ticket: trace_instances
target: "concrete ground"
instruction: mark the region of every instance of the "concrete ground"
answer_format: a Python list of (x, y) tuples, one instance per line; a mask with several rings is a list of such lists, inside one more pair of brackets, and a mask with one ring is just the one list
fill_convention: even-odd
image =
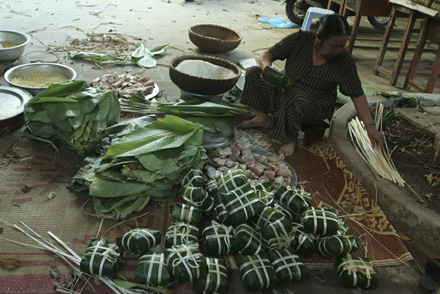
[[(212, 55), (198, 50), (188, 39), (188, 28), (194, 24), (207, 23), (215, 23), (231, 27), (242, 35), (242, 42), (236, 50), (217, 56), (235, 63), (239, 60), (247, 58), (254, 58), (277, 41), (298, 29), (273, 29), (267, 24), (259, 23), (258, 17), (285, 17), (284, 4), (273, 0), (197, 0), (193, 2), (184, 2), (184, 0), (113, 1), (103, 0), (87, 1), (83, 0), (73, 1), (50, 0), (38, 1), (10, 0), (0, 0), (0, 16), (2, 20), (2, 29), (18, 30), (32, 35), (32, 40), (18, 64), (33, 62), (59, 62), (70, 66), (77, 71), (77, 79), (90, 81), (108, 72), (129, 73), (133, 74), (138, 73), (140, 69), (134, 66), (116, 67), (101, 69), (89, 61), (77, 60), (69, 60), (66, 56), (70, 41), (87, 39), (87, 34), (102, 33), (111, 36), (115, 33), (132, 36), (143, 39), (149, 49), (166, 44), (171, 44), (166, 55), (158, 59), (159, 65), (155, 68), (143, 70), (142, 75), (148, 75), (159, 86), (162, 96), (158, 99), (171, 100), (180, 95), (180, 90), (169, 78), (169, 65), (172, 59), (183, 54), (199, 54)], [(403, 265), (377, 268), (381, 280), (377, 290), (367, 291), (371, 293), (420, 293), (417, 282), (421, 272), (421, 267), (427, 258), (439, 253), (426, 251), (420, 245), (423, 240), (413, 240), (406, 243), (416, 260)], [(404, 90), (390, 86), (387, 77), (372, 75), (383, 32), (372, 27), (366, 19), (362, 19), (357, 42), (353, 54), (357, 61), (359, 73), (363, 84), (381, 91), (388, 90), (400, 91)], [(356, 289), (343, 289), (335, 271), (319, 271), (303, 282), (294, 285), (293, 289), (280, 289), (276, 292), (295, 293), (357, 293), (363, 291)], [(432, 64), (433, 54), (429, 52), (423, 55), (421, 71), (426, 73)], [(398, 22), (392, 39), (401, 40), (405, 26), (405, 20)], [(393, 66), (397, 51), (391, 49), (385, 57), (385, 65)], [(244, 291), (238, 282), (236, 287), (231, 287), (231, 293), (240, 293)], [(403, 70), (407, 69), (413, 51), (409, 50)], [(0, 64), (0, 73), (13, 65), (7, 64)], [(403, 84), (404, 74), (399, 79), (398, 86)], [(6, 86), (5, 80), (1, 76), (0, 85)], [(426, 75), (420, 74), (420, 80), (426, 79)], [(393, 42), (393, 46), (400, 46), (399, 41)], [(1, 135), (2, 140), (7, 139), (7, 135)], [(438, 87), (434, 93), (440, 93)], [(348, 22), (354, 21), (352, 16)], [(281, 67), (282, 63), (276, 63)]]

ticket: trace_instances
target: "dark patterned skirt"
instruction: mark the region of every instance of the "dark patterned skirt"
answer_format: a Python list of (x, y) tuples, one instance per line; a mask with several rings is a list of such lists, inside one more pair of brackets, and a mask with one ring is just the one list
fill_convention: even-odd
[(302, 90), (296, 89), (294, 85), (282, 92), (272, 87), (264, 82), (261, 77), (262, 71), (260, 67), (255, 66), (247, 69), (241, 103), (263, 112), (271, 116), (271, 128), (274, 129), (273, 139), (282, 143), (296, 142), (298, 137), (298, 132), (301, 128), (301, 124), (314, 124), (319, 125), (326, 119), (330, 119), (334, 106), (324, 108), (318, 100), (311, 97)]

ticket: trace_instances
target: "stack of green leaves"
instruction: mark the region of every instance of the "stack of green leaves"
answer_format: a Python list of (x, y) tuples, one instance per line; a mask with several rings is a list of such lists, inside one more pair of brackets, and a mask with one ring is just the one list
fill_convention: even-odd
[(174, 198), (179, 190), (179, 185), (184, 175), (193, 168), (201, 169), (209, 159), (202, 145), (203, 127), (174, 116), (170, 116), (144, 126), (139, 126), (132, 131), (121, 137), (115, 137), (112, 141), (108, 150), (102, 157), (92, 161), (78, 171), (71, 181), (68, 187), (77, 192), (89, 189), (89, 195), (93, 197), (94, 209), (97, 214), (115, 219), (124, 218), (133, 212), (143, 209), (150, 198), (156, 201), (166, 201)]
[(111, 91), (102, 91), (96, 88), (90, 87), (85, 81), (67, 81), (65, 82), (52, 85), (29, 101), (26, 105), (24, 111), (25, 120), (27, 121), (27, 126), (34, 135), (49, 140), (60, 140), (68, 146), (76, 150), (81, 154), (88, 150), (92, 149), (99, 140), (104, 137), (104, 130), (109, 126), (118, 122), (120, 118), (120, 107), (117, 96)]

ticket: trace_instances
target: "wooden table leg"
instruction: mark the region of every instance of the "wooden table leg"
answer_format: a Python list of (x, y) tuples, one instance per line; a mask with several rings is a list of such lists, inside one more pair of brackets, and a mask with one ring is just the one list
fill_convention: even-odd
[(374, 75), (380, 74), (378, 68), (381, 67), (385, 54), (387, 46), (391, 36), (391, 32), (396, 20), (396, 8), (394, 4), (391, 9), (389, 22), (388, 23), (386, 30), (384, 34), (384, 37), (381, 44), (376, 62), (373, 72)]
[(438, 77), (440, 73), (440, 44), (434, 62), (434, 63), (432, 68), (430, 77), (427, 84), (425, 91), (425, 93), (432, 93), (435, 87)]
[(397, 82), (402, 66), (408, 46), (411, 36), (415, 21), (416, 17), (416, 13), (413, 9), (409, 13), (409, 17), (408, 22), (404, 36), (396, 61), (391, 77), (390, 82), (391, 85), (395, 86)]
[(359, 9), (356, 13), (354, 22), (352, 28), (351, 34), (348, 47), (347, 50), (350, 53), (352, 53), (354, 47), (355, 39), (356, 41), (357, 31), (360, 23), (361, 17), (361, 8), (359, 8)]
[(412, 82), (417, 70), (418, 66), (420, 62), (421, 58), (426, 42), (426, 32), (427, 28), (428, 18), (429, 17), (425, 16), (422, 22), (419, 36), (414, 54), (403, 86), (403, 89), (406, 89), (409, 85), (413, 86), (413, 82)]

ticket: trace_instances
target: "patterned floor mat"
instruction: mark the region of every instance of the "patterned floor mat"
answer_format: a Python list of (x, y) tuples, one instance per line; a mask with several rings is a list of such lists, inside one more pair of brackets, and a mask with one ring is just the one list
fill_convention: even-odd
[[(18, 245), (7, 240), (36, 245), (30, 239), (9, 225), (23, 222), (45, 238), (50, 239), (46, 233), (50, 230), (80, 255), (84, 253), (90, 239), (94, 237), (104, 237), (113, 242), (116, 237), (136, 227), (147, 227), (165, 232), (169, 224), (169, 203), (150, 203), (138, 218), (122, 223), (109, 220), (101, 220), (89, 215), (83, 205), (89, 197), (75, 194), (66, 189), (66, 183), (75, 172), (80, 158), (65, 150), (58, 153), (50, 146), (24, 138), (19, 141), (1, 140), (0, 149), (6, 154), (0, 162), (0, 202), (2, 226), (0, 245), (0, 260), (19, 260), (18, 266), (13, 268), (0, 267), (0, 293), (53, 293), (53, 282), (61, 283), (69, 272), (68, 266), (54, 255), (37, 248)], [(336, 155), (329, 143), (323, 142), (307, 148), (300, 148), (286, 161), (295, 169), (300, 184), (313, 193), (315, 205), (336, 208), (340, 216), (344, 218), (360, 241), (363, 248), (354, 255), (370, 257), (376, 266), (400, 264), (412, 258), (399, 236), (380, 208)], [(274, 147), (265, 134), (251, 129), (244, 134), (253, 138), (256, 147), (275, 153)], [(126, 254), (120, 273), (122, 277), (132, 277), (137, 263), (137, 257)], [(333, 267), (333, 260), (327, 260), (314, 255), (304, 260), (308, 267)], [(55, 266), (60, 272), (61, 276), (57, 278), (50, 274), (51, 266)], [(192, 291), (184, 286), (174, 292), (183, 293)], [(231, 267), (235, 264), (232, 258), (229, 262)]]

